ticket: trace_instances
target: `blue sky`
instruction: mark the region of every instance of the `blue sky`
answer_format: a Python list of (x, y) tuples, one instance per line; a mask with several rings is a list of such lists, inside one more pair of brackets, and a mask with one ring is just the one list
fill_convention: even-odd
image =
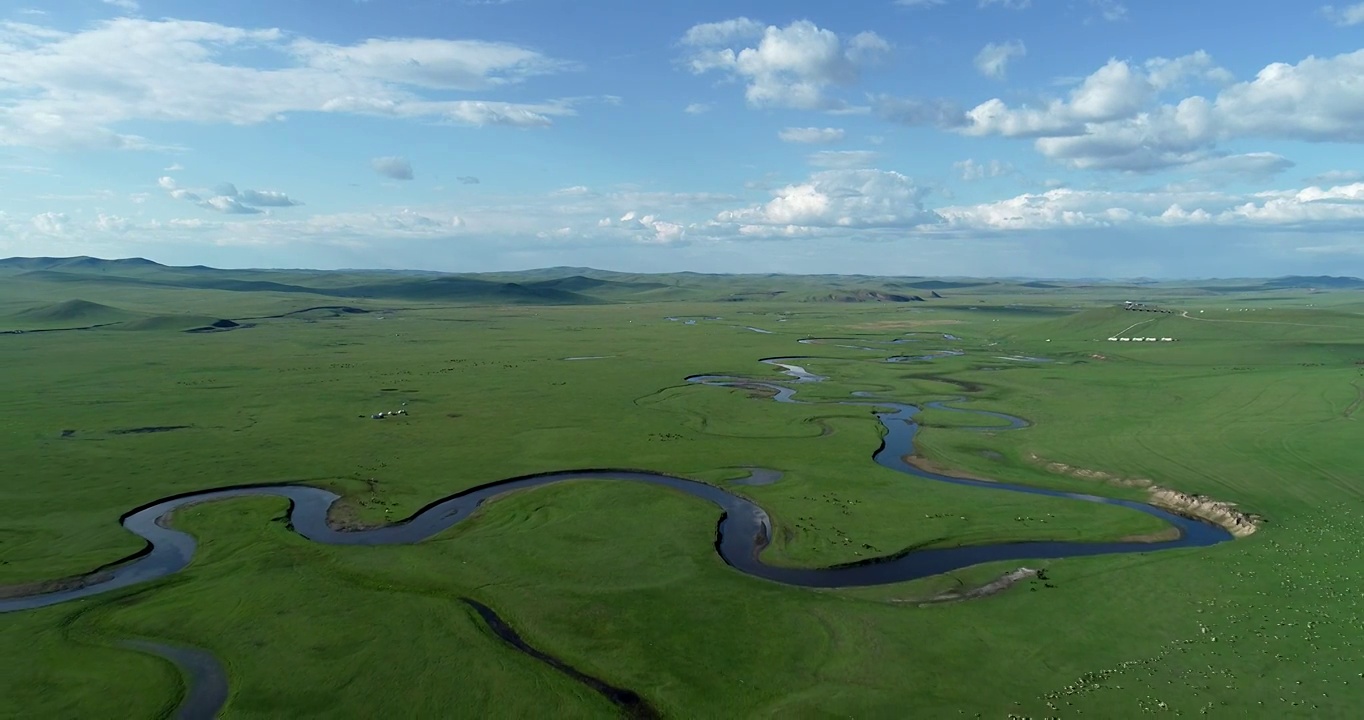
[(162, 0), (0, 0), (0, 255), (142, 256), (169, 263), (264, 267), (393, 267), (464, 271), (579, 265), (634, 271), (799, 272), (966, 275), (1221, 277), (1364, 272), (1364, 5), (1212, 0), (1185, 3), (1106, 0), (909, 0), (644, 3), (633, 0), (317, 0), (215, 3)]

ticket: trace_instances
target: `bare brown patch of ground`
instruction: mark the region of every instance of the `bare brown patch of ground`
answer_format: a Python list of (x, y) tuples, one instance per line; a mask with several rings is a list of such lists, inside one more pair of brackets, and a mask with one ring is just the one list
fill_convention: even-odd
[(891, 599), (891, 603), (915, 603), (921, 606), (944, 603), (957, 602), (991, 596), (1001, 593), (1019, 582), (1041, 576), (1043, 571), (1026, 567), (1022, 567), (1003, 574), (994, 580), (978, 587), (967, 590), (954, 590), (938, 594), (925, 600), (919, 599)]
[(1148, 491), (1150, 504), (1175, 513), (1211, 522), (1224, 528), (1236, 537), (1245, 537), (1255, 532), (1264, 520), (1261, 516), (1239, 510), (1234, 503), (1216, 500), (1202, 495), (1187, 493), (1156, 485), (1153, 480), (1146, 478), (1129, 478), (1097, 470), (1079, 468), (1058, 462), (1051, 462), (1029, 452), (1029, 458), (1052, 472), (1080, 479), (1093, 480), (1116, 486), (1142, 488)]
[[(341, 497), (328, 508), (326, 522), (330, 529), (340, 531), (356, 531), (380, 528), (392, 524), (386, 519), (382, 521), (371, 521), (363, 518), (367, 510), (376, 505), (386, 505), (377, 497), (371, 496), (369, 501), (338, 491)], [(365, 482), (370, 493), (377, 492), (377, 480), (371, 478)], [(385, 508), (385, 513), (390, 512)]]
[(1126, 487), (1149, 488), (1154, 486), (1154, 481), (1148, 478), (1124, 477), (1101, 471), (1075, 467), (1064, 463), (1048, 461), (1032, 453), (1028, 454), (1029, 459), (1044, 466), (1048, 471), (1086, 480), (1094, 480), (1120, 487)]
[(1178, 528), (1170, 527), (1163, 530), (1150, 533), (1130, 535), (1120, 538), (1118, 542), (1129, 542), (1152, 543), (1164, 542), (1176, 540), (1180, 538), (1180, 533)]
[(1150, 501), (1153, 505), (1181, 514), (1209, 521), (1226, 528), (1234, 537), (1245, 537), (1256, 532), (1263, 520), (1261, 516), (1237, 510), (1235, 503), (1215, 500), (1206, 496), (1181, 492), (1168, 488), (1152, 487)]
[(73, 590), (106, 581), (113, 576), (103, 569), (89, 574), (15, 585), (0, 585), (0, 599), (5, 599)]
[(920, 470), (927, 472), (950, 477), (988, 482), (999, 482), (998, 480), (963, 472), (958, 469), (949, 467), (917, 454), (912, 454), (901, 457), (907, 464)]

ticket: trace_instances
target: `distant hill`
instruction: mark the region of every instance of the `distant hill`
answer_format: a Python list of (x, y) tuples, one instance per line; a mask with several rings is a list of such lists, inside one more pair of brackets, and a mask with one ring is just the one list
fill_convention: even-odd
[(349, 276), (338, 272), (309, 271), (295, 272), (170, 267), (143, 260), (101, 260), (90, 258), (13, 258), (0, 261), (0, 267), (19, 272), (14, 277), (40, 282), (73, 285), (92, 283), (107, 285), (312, 295), (322, 298), (362, 298), (482, 304), (595, 304), (604, 300), (567, 289), (577, 287), (592, 290), (604, 296), (626, 294), (663, 286), (658, 283), (619, 283), (582, 277), (525, 284), (455, 275), (372, 275)]
[(1364, 279), (1351, 277), (1315, 276), (1290, 276), (1270, 280), (1266, 284), (1267, 286), (1283, 288), (1350, 289), (1357, 289), (1364, 288)]
[(137, 318), (139, 314), (102, 304), (79, 299), (74, 299), (58, 303), (41, 305), (14, 313), (2, 319), (4, 324), (22, 328), (37, 327), (79, 327), (121, 322)]
[[(1044, 296), (1079, 288), (1118, 291), (1136, 296), (1194, 290), (1200, 295), (1305, 290), (1364, 290), (1364, 279), (1326, 276), (1187, 281), (1091, 281), (901, 277), (854, 275), (714, 274), (687, 272), (656, 274), (618, 272), (580, 267), (558, 267), (506, 272), (466, 273), (376, 270), (334, 271), (300, 270), (216, 269), (203, 266), (167, 266), (144, 258), (102, 259), (83, 256), (70, 258), (12, 258), (0, 260), (0, 277), (22, 281), (28, 289), (18, 294), (29, 297), (119, 297), (128, 288), (146, 288), (290, 295), (319, 308), (360, 301), (400, 301), (463, 304), (561, 305), (661, 301), (735, 302), (792, 301), (856, 303), (935, 302), (944, 298), (936, 291), (969, 291), (973, 302), (988, 302), (983, 298), (1021, 294)], [(1041, 309), (1017, 307), (1006, 311), (1045, 315)]]
[(40, 257), (32, 258), (14, 257), (0, 260), (0, 268), (12, 268), (22, 270), (64, 270), (106, 272), (113, 270), (140, 268), (163, 268), (167, 266), (142, 258), (114, 259), (102, 259), (84, 256), (65, 258)]

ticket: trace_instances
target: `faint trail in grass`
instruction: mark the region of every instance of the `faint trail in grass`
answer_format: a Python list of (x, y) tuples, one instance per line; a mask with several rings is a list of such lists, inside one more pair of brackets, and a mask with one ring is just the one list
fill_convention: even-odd
[(1362, 387), (1355, 381), (1350, 384), (1356, 389), (1357, 395), (1356, 399), (1346, 408), (1343, 415), (1347, 419), (1353, 419), (1354, 414), (1364, 400), (1364, 387)]
[(1189, 315), (1188, 311), (1184, 311), (1179, 317), (1203, 322), (1226, 323), (1257, 324), (1283, 325), (1305, 327), (1330, 328), (1347, 330), (1352, 329), (1347, 326), (1316, 324), (1287, 322), (1281, 321), (1264, 321), (1221, 319), (1202, 318)]
[(1158, 318), (1154, 318), (1147, 320), (1138, 322), (1131, 325), (1114, 335), (1116, 337), (1122, 337), (1126, 333), (1141, 325), (1153, 322)]

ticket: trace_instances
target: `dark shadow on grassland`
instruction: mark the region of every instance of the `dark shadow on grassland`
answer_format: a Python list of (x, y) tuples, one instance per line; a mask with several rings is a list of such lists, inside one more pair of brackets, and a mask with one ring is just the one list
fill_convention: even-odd
[(545, 653), (530, 645), (507, 623), (489, 607), (465, 596), (461, 601), (473, 608), (491, 631), (505, 642), (525, 654), (547, 664), (599, 693), (622, 710), (626, 717), (641, 720), (647, 720), (661, 717), (638, 693), (613, 686), (599, 679), (581, 672), (561, 660)]

